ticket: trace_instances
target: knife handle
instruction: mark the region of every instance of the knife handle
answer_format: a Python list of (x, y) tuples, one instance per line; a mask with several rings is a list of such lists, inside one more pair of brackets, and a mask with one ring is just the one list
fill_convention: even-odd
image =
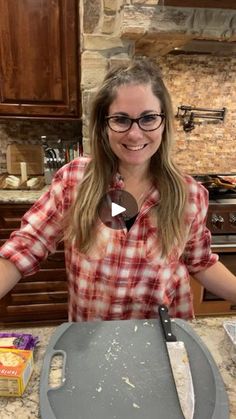
[(171, 322), (168, 312), (168, 308), (164, 305), (160, 305), (159, 308), (159, 314), (163, 332), (165, 337), (166, 342), (176, 342), (177, 340), (176, 336), (172, 333), (172, 329)]

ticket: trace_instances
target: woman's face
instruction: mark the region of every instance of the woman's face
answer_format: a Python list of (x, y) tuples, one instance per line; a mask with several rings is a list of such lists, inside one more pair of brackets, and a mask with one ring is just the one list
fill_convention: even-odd
[[(151, 157), (155, 154), (159, 147), (162, 139), (162, 135), (164, 128), (164, 121), (160, 127), (153, 131), (145, 131), (140, 128), (137, 123), (134, 123), (128, 131), (122, 133), (120, 132), (115, 132), (110, 128), (108, 126), (108, 135), (110, 147), (119, 160), (119, 167), (135, 166), (139, 166), (144, 169), (149, 167)], [(115, 99), (111, 104), (109, 108), (108, 116), (118, 116), (120, 115), (135, 118), (150, 114), (161, 113), (161, 104), (158, 98), (153, 93), (150, 84), (142, 84), (140, 85), (129, 84), (120, 86), (117, 90), (117, 94)]]

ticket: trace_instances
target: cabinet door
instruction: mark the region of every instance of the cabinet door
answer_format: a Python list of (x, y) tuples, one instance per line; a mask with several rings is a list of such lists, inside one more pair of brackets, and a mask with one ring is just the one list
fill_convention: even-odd
[(208, 293), (205, 289), (195, 278), (191, 278), (191, 285), (193, 296), (193, 301), (194, 311), (196, 316), (208, 316), (227, 315), (231, 315), (229, 314), (235, 315), (236, 309), (236, 305), (228, 301), (222, 299), (213, 295), (214, 294)]
[(79, 116), (78, 62), (79, 51), (78, 46), (78, 15), (77, 10), (78, 0), (0, 0), (0, 76), (1, 80), (0, 89), (0, 117), (33, 117), (70, 118)]
[[(0, 328), (16, 325), (59, 323), (67, 320), (67, 299), (68, 297), (63, 245), (59, 244), (56, 252), (48, 257), (46, 261), (42, 263), (40, 270), (34, 275), (21, 279), (16, 285), (4, 298), (0, 299)], [(30, 205), (20, 204), (0, 204), (0, 247), (14, 229), (19, 228), (21, 219), (24, 213), (29, 209)]]
[[(223, 299), (215, 295), (208, 291), (195, 279), (191, 277), (191, 284), (193, 295), (193, 302), (195, 314), (198, 316), (215, 315), (228, 315), (230, 314), (235, 315), (236, 311), (236, 304), (229, 301)], [(215, 248), (214, 249), (219, 256), (219, 260), (233, 273), (236, 275), (236, 248), (229, 251), (229, 248), (226, 247), (225, 249)]]

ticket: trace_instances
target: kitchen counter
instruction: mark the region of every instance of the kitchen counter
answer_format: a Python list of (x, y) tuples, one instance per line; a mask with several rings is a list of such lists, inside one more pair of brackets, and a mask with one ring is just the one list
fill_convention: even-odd
[(42, 194), (48, 190), (49, 186), (45, 185), (42, 189), (38, 190), (0, 190), (0, 203), (5, 203), (9, 204), (12, 203), (33, 204)]
[[(45, 185), (42, 189), (38, 190), (6, 190), (0, 189), (0, 203), (26, 203), (33, 204), (43, 193), (47, 191), (50, 186), (51, 185)], [(218, 203), (225, 204), (223, 203), (230, 204), (236, 204), (236, 198), (232, 199), (216, 199), (212, 199), (208, 202), (211, 204), (220, 204)]]
[[(230, 419), (236, 419), (236, 399), (235, 395), (236, 381), (236, 363), (232, 361), (230, 353), (231, 346), (222, 326), (223, 321), (228, 320), (236, 320), (236, 315), (231, 317), (199, 318), (191, 322), (191, 324), (196, 333), (201, 337), (211, 353), (221, 373), (229, 399), (230, 409)], [(14, 331), (28, 333), (38, 336), (40, 341), (38, 346), (35, 351), (35, 364), (34, 371), (27, 388), (22, 397), (16, 398), (0, 397), (0, 403), (1, 419), (31, 419), (40, 418), (39, 411), (39, 385), (40, 375), (44, 354), (48, 343), (55, 327), (47, 327), (35, 328), (16, 329), (9, 329), (10, 332)], [(55, 362), (52, 364), (50, 378), (51, 385), (59, 384), (60, 369)], [(9, 331), (4, 329), (4, 332)]]

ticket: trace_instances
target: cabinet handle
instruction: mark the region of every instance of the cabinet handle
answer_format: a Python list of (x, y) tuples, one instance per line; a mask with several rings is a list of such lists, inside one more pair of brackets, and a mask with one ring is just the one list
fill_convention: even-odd
[(221, 244), (211, 244), (211, 248), (214, 249), (214, 248), (231, 249), (235, 249), (236, 247), (236, 243), (229, 244), (225, 244), (219, 243)]
[(224, 224), (224, 219), (221, 215), (213, 214), (212, 216), (211, 223), (213, 227), (218, 229), (222, 229)]

